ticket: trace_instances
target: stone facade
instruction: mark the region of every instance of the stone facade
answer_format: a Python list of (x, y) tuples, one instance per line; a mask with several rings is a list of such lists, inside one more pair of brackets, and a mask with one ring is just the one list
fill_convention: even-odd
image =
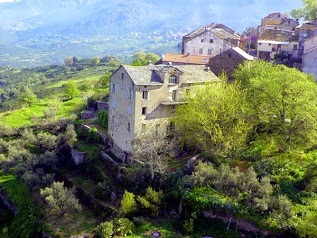
[(182, 54), (197, 55), (203, 55), (214, 56), (233, 47), (238, 46), (240, 42), (240, 36), (234, 33), (234, 31), (227, 27), (221, 24), (211, 24), (211, 25), (200, 28), (183, 37), (182, 42)]
[(235, 70), (238, 66), (238, 65), (242, 63), (246, 60), (252, 60), (256, 59), (252, 56), (248, 54), (238, 47), (235, 47), (224, 52), (210, 59), (208, 64), (207, 64), (210, 69), (218, 76), (219, 76), (224, 72), (228, 78), (228, 80), (233, 80), (232, 75)]
[(132, 148), (132, 142), (138, 134), (150, 128), (169, 127), (169, 118), (172, 117), (176, 107), (185, 103), (185, 96), (191, 86), (216, 80), (219, 80), (211, 71), (206, 70), (205, 66), (197, 65), (185, 65), (179, 66), (165, 65), (131, 66), (123, 65), (111, 76), (110, 85), (108, 131), (111, 143), (110, 142), (112, 152), (123, 161), (128, 161)]
[(315, 81), (317, 78), (317, 63), (316, 65), (317, 59), (317, 36), (315, 36), (305, 41), (305, 48), (304, 52), (302, 56), (302, 71), (309, 74), (313, 74), (315, 77)]

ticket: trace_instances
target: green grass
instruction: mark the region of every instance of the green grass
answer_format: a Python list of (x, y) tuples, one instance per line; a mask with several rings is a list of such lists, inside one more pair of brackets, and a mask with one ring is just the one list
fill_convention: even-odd
[(151, 234), (156, 231), (160, 233), (161, 235), (161, 237), (168, 238), (179, 238), (183, 237), (182, 235), (175, 231), (175, 230), (171, 225), (171, 224), (165, 221), (161, 222), (155, 222), (151, 223), (149, 222), (145, 222), (138, 226), (137, 225), (135, 232), (131, 235), (126, 237), (135, 238), (148, 238), (153, 237)]
[[(24, 126), (31, 126), (37, 123), (33, 118), (39, 118), (43, 117), (44, 113), (48, 108), (49, 99), (41, 99), (43, 100), (38, 100), (38, 102), (30, 107), (26, 108), (19, 109), (7, 112), (0, 113), (0, 117), (2, 122), (12, 127), (16, 128)], [(66, 102), (62, 102), (57, 114), (57, 118), (64, 118), (74, 113), (76, 114), (81, 113), (79, 112), (85, 108), (86, 102), (83, 98), (78, 97)]]

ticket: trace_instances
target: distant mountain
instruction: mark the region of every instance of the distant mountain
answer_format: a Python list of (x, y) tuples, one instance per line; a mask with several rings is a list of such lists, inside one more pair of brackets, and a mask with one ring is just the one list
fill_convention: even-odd
[[(248, 0), (244, 1), (228, 0), (217, 1), (213, 0), (176, 0), (172, 1), (168, 0), (153, 1), (149, 0), (114, 0), (110, 1), (102, 0), (17, 0), (10, 2), (0, 3), (0, 49), (18, 45), (27, 49), (37, 46), (48, 53), (53, 47), (58, 55), (58, 47), (77, 41), (95, 42), (102, 41), (108, 37), (128, 37), (131, 33), (136, 37), (130, 40), (132, 45), (126, 47), (131, 50), (139, 45), (132, 40), (148, 37), (148, 41), (144, 42), (143, 46), (148, 46), (151, 42), (157, 44), (164, 44), (158, 37), (149, 37), (154, 32), (159, 32), (164, 38), (166, 33), (175, 40), (174, 44), (181, 40), (180, 32), (188, 33), (192, 29), (214, 22), (221, 22), (241, 33), (246, 27), (259, 25), (260, 18), (270, 13), (280, 11), (284, 13), (301, 5), (299, 0)], [(111, 46), (111, 53), (123, 53), (121, 48), (122, 42), (118, 45), (116, 52), (113, 40)], [(92, 53), (105, 53), (97, 47), (93, 47)], [(13, 61), (0, 58), (0, 63)], [(78, 55), (82, 52), (73, 52), (73, 55)], [(103, 46), (107, 48), (104, 41)], [(15, 58), (19, 59), (18, 54)]]

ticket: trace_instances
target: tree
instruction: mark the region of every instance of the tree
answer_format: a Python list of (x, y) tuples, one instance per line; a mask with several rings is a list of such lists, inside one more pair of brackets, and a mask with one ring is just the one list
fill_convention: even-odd
[(72, 99), (73, 98), (79, 95), (80, 93), (80, 91), (79, 91), (77, 83), (74, 82), (74, 81), (70, 81), (65, 84), (64, 85), (65, 96)]
[(100, 58), (98, 57), (93, 58), (91, 60), (91, 64), (94, 65), (98, 65), (100, 62)]
[(121, 206), (120, 210), (123, 215), (128, 216), (129, 216), (134, 213), (137, 209), (137, 204), (135, 200), (135, 196), (134, 194), (129, 192), (126, 189), (125, 191), (122, 198), (121, 202)]
[(100, 231), (102, 238), (108, 238), (112, 237), (112, 236), (114, 232), (114, 228), (113, 221), (107, 221), (109, 222), (104, 222), (99, 225)]
[(23, 90), (25, 91), (21, 93), (19, 99), (20, 97), (20, 99), (22, 103), (27, 105), (29, 108), (37, 99), (37, 97), (32, 90), (27, 87)]
[[(157, 127), (155, 128), (147, 128), (147, 130), (138, 134), (132, 145), (133, 149), (132, 154), (133, 160), (139, 163), (149, 166), (151, 177), (154, 180), (155, 172), (162, 173), (166, 170), (168, 166), (167, 161), (169, 155), (174, 147), (175, 144), (173, 139), (167, 137), (166, 129), (161, 127)], [(152, 125), (148, 125), (149, 127)]]
[(99, 81), (102, 86), (109, 86), (110, 78), (110, 77), (112, 74), (111, 72), (107, 72), (104, 76), (100, 77)]
[(60, 215), (63, 216), (65, 213), (75, 211), (81, 211), (81, 206), (79, 203), (78, 199), (75, 197), (74, 192), (74, 188), (71, 189), (64, 187), (64, 182), (54, 182), (51, 186), (40, 190), (41, 195), (44, 196), (46, 201), (52, 210), (56, 212)]
[(295, 18), (296, 19), (304, 18), (305, 20), (309, 20), (316, 19), (317, 17), (317, 1), (315, 0), (302, 0), (302, 2), (303, 6), (297, 9), (293, 9), (291, 12), (291, 16)]
[(100, 110), (97, 115), (98, 119), (98, 122), (102, 127), (107, 128), (108, 124), (108, 111), (102, 110)]
[(159, 207), (161, 203), (162, 195), (162, 191), (156, 192), (158, 191), (156, 191), (150, 187), (148, 187), (144, 196), (139, 196), (137, 197), (137, 201), (140, 203), (141, 207), (151, 211), (152, 215), (157, 216), (159, 213)]
[(315, 115), (317, 114), (317, 86), (312, 76), (300, 72), (296, 69), (291, 68), (281, 65), (275, 65), (262, 61), (256, 61), (254, 62), (247, 62), (239, 66), (234, 76), (236, 80), (241, 82), (244, 87), (250, 107), (253, 123), (255, 127), (254, 131), (259, 135), (264, 133), (279, 146), (278, 150), (284, 151), (299, 146), (309, 146), (315, 143), (317, 138), (317, 119)]
[(217, 82), (195, 87), (193, 93), (187, 98), (188, 104), (177, 108), (174, 119), (176, 127), (176, 132), (181, 145), (186, 146), (190, 146), (208, 154), (221, 155), (226, 155), (239, 148), (245, 144), (250, 127), (246, 119), (248, 114), (248, 106), (244, 91), (241, 88), (239, 84), (228, 84), (224, 82)]
[(143, 52), (138, 52), (133, 56), (133, 60), (131, 64), (131, 65), (136, 66), (144, 66), (151, 62), (152, 63), (156, 63), (160, 58), (159, 56), (153, 53), (147, 53), (147, 54)]

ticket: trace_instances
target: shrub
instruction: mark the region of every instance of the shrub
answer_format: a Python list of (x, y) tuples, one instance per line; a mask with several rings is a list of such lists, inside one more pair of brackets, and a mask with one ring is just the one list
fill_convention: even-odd
[(102, 111), (99, 111), (97, 117), (98, 115), (98, 123), (102, 126), (106, 128), (107, 128), (108, 124), (108, 112), (104, 110), (100, 110)]
[(125, 191), (123, 197), (121, 201), (121, 206), (120, 210), (123, 215), (125, 216), (129, 216), (133, 214), (137, 209), (137, 204), (135, 200), (135, 196), (134, 194), (129, 192), (126, 189)]

